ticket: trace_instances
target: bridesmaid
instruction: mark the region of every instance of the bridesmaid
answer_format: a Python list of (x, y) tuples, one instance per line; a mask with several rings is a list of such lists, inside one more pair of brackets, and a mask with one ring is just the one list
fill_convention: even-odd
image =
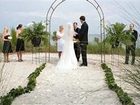
[(21, 24), (19, 24), (16, 29), (17, 29), (16, 32), (17, 43), (16, 44), (16, 50), (19, 63), (20, 62), (22, 62), (23, 61), (22, 56), (22, 52), (25, 50), (24, 45), (24, 41), (22, 37), (23, 27), (23, 25)]
[(2, 51), (4, 55), (4, 62), (9, 62), (9, 53), (13, 52), (12, 51), (12, 48), (10, 40), (11, 39), (10, 35), (9, 30), (6, 26), (4, 29), (2, 38), (4, 42), (3, 45), (3, 50)]

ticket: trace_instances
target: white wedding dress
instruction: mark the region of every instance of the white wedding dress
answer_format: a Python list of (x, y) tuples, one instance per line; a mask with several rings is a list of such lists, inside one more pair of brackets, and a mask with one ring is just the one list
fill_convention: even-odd
[(64, 49), (63, 49), (61, 57), (56, 66), (56, 71), (61, 72), (68, 72), (73, 70), (77, 68), (78, 66), (78, 64), (74, 50), (74, 44), (73, 39), (74, 31), (72, 23), (69, 23), (65, 25), (64, 28), (64, 37), (63, 35), (64, 43)]

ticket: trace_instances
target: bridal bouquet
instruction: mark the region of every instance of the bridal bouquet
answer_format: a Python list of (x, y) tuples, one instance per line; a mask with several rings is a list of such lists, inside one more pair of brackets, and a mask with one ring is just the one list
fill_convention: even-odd
[(9, 35), (7, 35), (3, 38), (11, 40), (13, 38)]

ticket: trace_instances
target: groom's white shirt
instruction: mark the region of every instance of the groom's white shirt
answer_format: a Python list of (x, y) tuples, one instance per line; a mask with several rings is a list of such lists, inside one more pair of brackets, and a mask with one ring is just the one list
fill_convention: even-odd
[(82, 23), (83, 24), (85, 21), (82, 22)]

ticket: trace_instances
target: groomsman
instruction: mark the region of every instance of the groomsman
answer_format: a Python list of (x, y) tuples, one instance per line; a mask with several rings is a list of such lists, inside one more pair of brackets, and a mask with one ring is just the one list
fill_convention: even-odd
[[(74, 48), (76, 57), (78, 62), (79, 62), (80, 56), (80, 49), (79, 36), (77, 35), (75, 37), (74, 35), (74, 37), (76, 41), (74, 43)], [(76, 22), (73, 23), (74, 30), (76, 33), (77, 34), (78, 34), (80, 30), (79, 26), (78, 28), (78, 23)]]
[(86, 16), (81, 16), (80, 19), (81, 25), (82, 23), (81, 28), (78, 34), (79, 36), (81, 50), (82, 58), (82, 64), (79, 66), (87, 66), (88, 65), (87, 62), (87, 52), (88, 38), (88, 25), (85, 20), (86, 20), (85, 17)]
[(126, 53), (125, 60), (125, 64), (128, 64), (129, 60), (129, 56), (131, 51), (132, 59), (131, 64), (133, 65), (135, 62), (135, 56), (136, 42), (138, 37), (138, 33), (134, 28), (134, 24), (130, 24), (129, 28), (130, 26), (130, 28), (127, 33), (129, 35), (131, 35), (131, 43), (128, 45), (126, 45)]

